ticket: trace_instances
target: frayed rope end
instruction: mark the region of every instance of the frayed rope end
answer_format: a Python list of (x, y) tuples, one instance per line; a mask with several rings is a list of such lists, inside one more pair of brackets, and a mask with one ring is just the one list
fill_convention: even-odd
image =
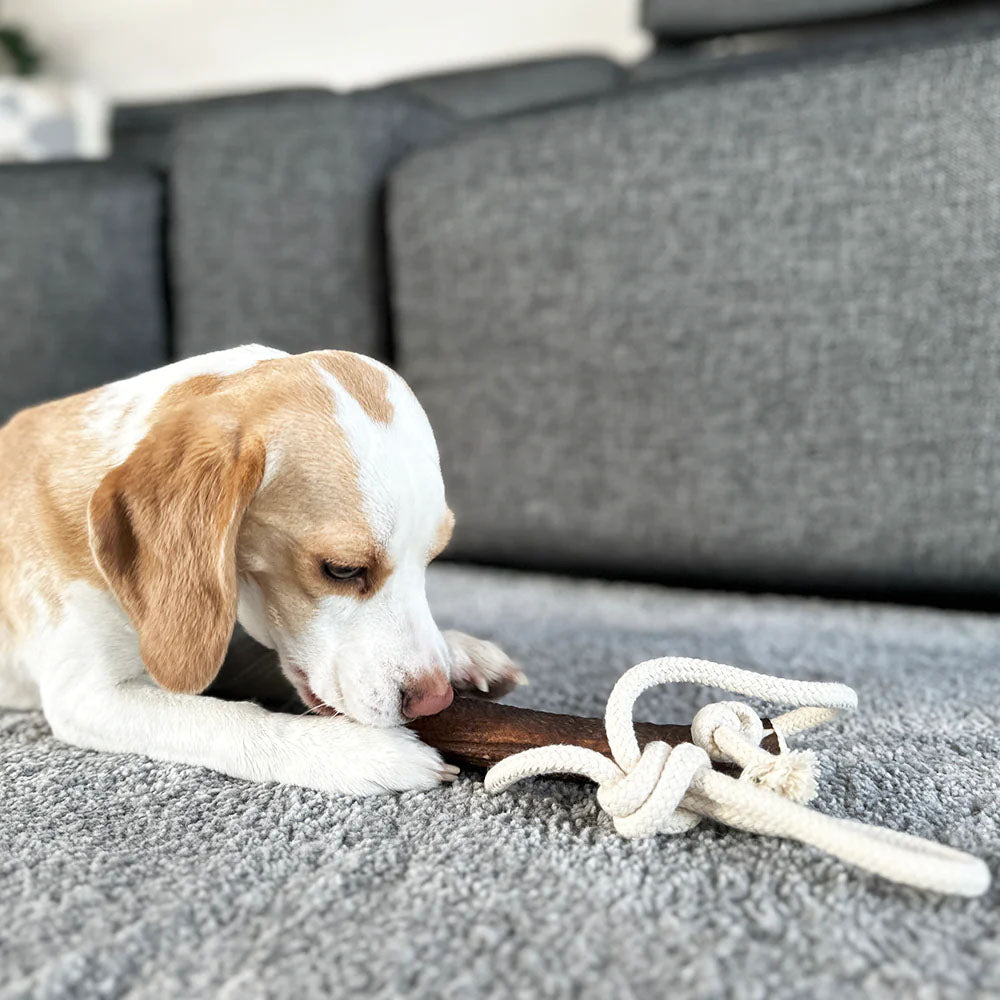
[(772, 790), (794, 802), (807, 803), (815, 798), (818, 792), (817, 775), (817, 759), (812, 750), (791, 750), (762, 760), (753, 762), (743, 770), (740, 779)]

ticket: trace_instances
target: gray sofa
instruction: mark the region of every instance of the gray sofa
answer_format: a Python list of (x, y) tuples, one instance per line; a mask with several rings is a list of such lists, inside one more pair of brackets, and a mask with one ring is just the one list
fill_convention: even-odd
[[(590, 56), (430, 78), (359, 93), (289, 92), (119, 111), (115, 156), (107, 163), (0, 169), (0, 419), (21, 406), (197, 352), (254, 340), (293, 350), (340, 346), (387, 358), (410, 380), (436, 428), (457, 528), (448, 561), (431, 573), (431, 601), (441, 623), (496, 638), (523, 662), (533, 681), (512, 700), (548, 710), (600, 715), (613, 681), (633, 662), (666, 652), (707, 657), (786, 676), (846, 681), (860, 692), (860, 712), (806, 739), (824, 763), (819, 810), (880, 823), (1000, 860), (1000, 534), (995, 496), (1000, 486), (1000, 14), (992, 4), (849, 2), (649, 3), (643, 15), (662, 45), (633, 72)], [(290, 787), (253, 786), (199, 770), (61, 746), (37, 713), (0, 713), (0, 997), (86, 996), (967, 997), (1000, 995), (999, 891), (973, 901), (936, 898), (881, 882), (803, 847), (713, 827), (642, 843), (620, 840), (587, 787), (543, 779), (492, 799), (473, 774), (442, 791), (349, 802)], [(715, 693), (685, 688), (644, 700), (642, 715), (682, 722)], [(266, 654), (238, 635), (227, 673), (232, 688), (272, 668)], [(719, 38), (745, 28), (768, 28), (767, 37)]]

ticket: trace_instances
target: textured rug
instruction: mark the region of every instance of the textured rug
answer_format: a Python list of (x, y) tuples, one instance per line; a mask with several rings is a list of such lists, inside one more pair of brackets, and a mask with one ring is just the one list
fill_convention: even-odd
[[(0, 712), (0, 997), (256, 997), (261, 996), (705, 998), (983, 997), (1000, 995), (1000, 891), (972, 901), (935, 897), (887, 884), (803, 847), (704, 825), (685, 835), (635, 843), (619, 839), (595, 803), (593, 787), (540, 780), (490, 798), (474, 775), (440, 791), (354, 801), (289, 787), (251, 785), (199, 769), (76, 750), (56, 743), (38, 713)], [(432, 603), (441, 623), (496, 638), (523, 661), (533, 681), (516, 699), (537, 708), (600, 715), (614, 679), (635, 661), (667, 652), (708, 657), (791, 677), (843, 680), (859, 689), (862, 710), (802, 741), (819, 748), (824, 771), (818, 808), (942, 840), (981, 855), (997, 872), (1000, 849), (1000, 621), (984, 615), (687, 592), (446, 567), (431, 574)], [(685, 687), (646, 696), (639, 716), (683, 722), (716, 693)]]

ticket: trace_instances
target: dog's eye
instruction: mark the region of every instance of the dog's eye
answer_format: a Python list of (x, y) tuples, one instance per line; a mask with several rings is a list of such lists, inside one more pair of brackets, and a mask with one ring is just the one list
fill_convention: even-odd
[(362, 576), (365, 571), (365, 567), (357, 567), (341, 566), (325, 561), (323, 563), (323, 571), (325, 576), (332, 580), (340, 582), (348, 581), (356, 579)]

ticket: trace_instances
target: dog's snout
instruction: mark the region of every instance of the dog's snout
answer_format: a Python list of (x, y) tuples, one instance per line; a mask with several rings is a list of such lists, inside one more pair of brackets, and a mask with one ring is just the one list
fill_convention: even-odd
[(446, 676), (439, 669), (408, 684), (403, 688), (401, 705), (402, 713), (406, 718), (411, 719), (435, 714), (447, 708), (453, 700), (454, 692)]

